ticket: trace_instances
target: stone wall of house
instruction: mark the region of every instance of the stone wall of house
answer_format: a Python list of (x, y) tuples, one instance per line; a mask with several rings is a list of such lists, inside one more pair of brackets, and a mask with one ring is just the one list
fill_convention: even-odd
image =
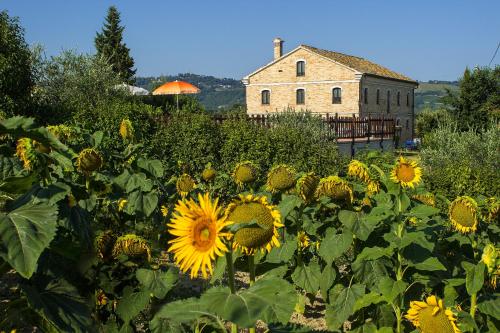
[[(292, 108), (296, 110), (306, 110), (321, 113), (339, 113), (339, 115), (350, 115), (359, 113), (359, 81), (355, 76), (356, 72), (342, 65), (333, 62), (307, 50), (300, 49), (281, 58), (273, 64), (250, 77), (246, 85), (246, 96), (247, 112), (251, 114), (281, 111), (287, 108)], [(342, 88), (342, 100), (340, 104), (332, 104), (332, 90), (337, 87)], [(305, 76), (296, 76), (296, 61), (305, 61)], [(305, 103), (296, 105), (296, 89), (305, 89)], [(262, 105), (261, 94), (263, 90), (270, 90), (270, 105)]]
[[(414, 126), (413, 114), (414, 106), (414, 98), (413, 91), (416, 87), (415, 84), (404, 82), (369, 76), (364, 76), (361, 82), (361, 86), (360, 113), (362, 117), (379, 117), (382, 115), (396, 119), (396, 121), (402, 128), (400, 141), (401, 143), (412, 138), (412, 133)], [(379, 99), (377, 104), (377, 89), (379, 92)], [(364, 98), (367, 91), (367, 99)], [(398, 92), (399, 94), (399, 104), (398, 101)]]

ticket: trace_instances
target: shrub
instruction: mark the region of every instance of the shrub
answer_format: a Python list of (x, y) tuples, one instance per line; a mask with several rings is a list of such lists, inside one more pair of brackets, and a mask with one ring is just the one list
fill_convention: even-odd
[(335, 143), (327, 139), (327, 133), (323, 127), (323, 122), (320, 117), (307, 112), (303, 113), (288, 112), (284, 112), (272, 117), (272, 121), (273, 125), (269, 132), (270, 138), (273, 164), (285, 163), (294, 166), (297, 170), (304, 171), (314, 171), (321, 175), (337, 174), (343, 166)]
[(223, 143), (220, 152), (221, 165), (227, 170), (231, 170), (238, 162), (248, 160), (252, 161), (256, 164), (263, 170), (267, 169), (270, 163), (271, 153), (271, 145), (268, 130), (246, 120), (246, 114), (245, 116), (224, 121), (220, 128), (222, 141)]
[(461, 195), (468, 195), (473, 196), (477, 195), (496, 196), (500, 195), (500, 175), (498, 171), (500, 167), (500, 158), (498, 154), (500, 150), (500, 128), (493, 126), (482, 134), (471, 130), (461, 133), (451, 126), (442, 127), (427, 135), (424, 140), (421, 155), (422, 162), (425, 168), (424, 179), (430, 189), (435, 192), (451, 198)]
[(211, 115), (204, 113), (190, 113), (188, 114), (174, 114), (168, 119), (168, 123), (163, 126), (155, 133), (149, 148), (149, 154), (164, 161), (180, 161), (189, 165), (193, 171), (200, 172), (204, 169), (205, 165), (210, 162), (214, 165), (218, 165), (218, 152), (220, 148), (220, 136), (217, 124), (213, 121)]
[(416, 135), (422, 138), (427, 134), (436, 129), (441, 125), (452, 124), (456, 123), (455, 119), (453, 118), (448, 110), (442, 109), (435, 110), (431, 109), (425, 109), (417, 115), (416, 120)]

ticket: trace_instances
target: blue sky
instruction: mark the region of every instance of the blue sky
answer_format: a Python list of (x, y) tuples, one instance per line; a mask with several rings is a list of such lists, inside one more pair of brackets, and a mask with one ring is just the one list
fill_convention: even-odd
[[(119, 1), (93, 0), (78, 1), (60, 0), (35, 1), (17, 0), (0, 0), (0, 10), (7, 9), (10, 15), (18, 16), (25, 30), (28, 43), (38, 43), (44, 45), (47, 55), (55, 55), (64, 49), (74, 49), (80, 52), (93, 53), (95, 33), (101, 29), (109, 5), (116, 5), (122, 16), (122, 23), (126, 26), (124, 38), (135, 60), (138, 75), (174, 74), (187, 72), (239, 79), (272, 59), (272, 39), (277, 36), (285, 40), (285, 53), (301, 43), (363, 57), (419, 80), (455, 80), (461, 75), (465, 66), (487, 66), (500, 39), (500, 1), (423, 0), (415, 1), (391, 1), (261, 0)], [(500, 51), (493, 63), (500, 64)]]

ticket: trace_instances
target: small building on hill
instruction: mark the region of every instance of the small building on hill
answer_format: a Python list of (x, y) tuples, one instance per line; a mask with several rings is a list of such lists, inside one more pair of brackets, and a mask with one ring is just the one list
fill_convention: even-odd
[(362, 58), (317, 48), (303, 44), (283, 55), (283, 40), (276, 38), (274, 42), (274, 60), (243, 78), (243, 82), (246, 88), (246, 105), (248, 114), (262, 114), (272, 112), (280, 112), (286, 109), (305, 110), (315, 113), (343, 116), (372, 117), (386, 117), (395, 119), (397, 125), (401, 126), (401, 141), (413, 138), (414, 118), (414, 90), (419, 86), (416, 81), (408, 77)]

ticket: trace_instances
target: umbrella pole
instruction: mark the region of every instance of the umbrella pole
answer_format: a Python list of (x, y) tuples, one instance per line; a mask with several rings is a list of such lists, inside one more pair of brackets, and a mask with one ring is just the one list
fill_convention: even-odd
[(179, 110), (179, 97), (178, 99), (179, 94), (176, 94), (176, 99), (177, 109), (177, 113)]

